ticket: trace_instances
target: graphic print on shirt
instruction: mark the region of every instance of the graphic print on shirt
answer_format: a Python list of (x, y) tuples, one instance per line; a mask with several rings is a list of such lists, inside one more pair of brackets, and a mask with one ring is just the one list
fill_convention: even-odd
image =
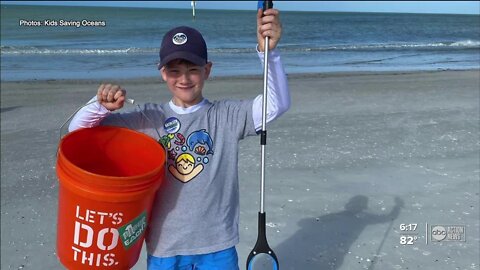
[(184, 183), (189, 182), (202, 172), (204, 168), (209, 162), (214, 153), (213, 148), (213, 141), (209, 133), (204, 129), (198, 130), (191, 133), (186, 137), (181, 133), (177, 132), (180, 130), (181, 124), (179, 120), (174, 117), (169, 117), (164, 124), (164, 129), (168, 134), (160, 138), (159, 141), (167, 150), (168, 170), (176, 179)]

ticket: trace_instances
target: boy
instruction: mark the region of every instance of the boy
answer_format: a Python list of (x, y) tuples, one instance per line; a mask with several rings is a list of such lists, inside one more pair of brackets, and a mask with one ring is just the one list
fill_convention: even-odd
[[(172, 99), (167, 103), (160, 105), (146, 103), (141, 111), (117, 114), (110, 113), (122, 107), (127, 93), (119, 85), (103, 84), (99, 87), (96, 98), (97, 102), (85, 107), (75, 116), (70, 125), (70, 131), (83, 127), (92, 127), (98, 125), (111, 125), (124, 126), (148, 134), (163, 144), (167, 151), (168, 168), (166, 178), (156, 197), (146, 239), (148, 255), (148, 270), (205, 269), (232, 270), (238, 269), (238, 259), (235, 247), (239, 240), (238, 233), (239, 206), (238, 181), (238, 141), (246, 136), (254, 135), (261, 129), (262, 111), (262, 96), (246, 101), (231, 101), (227, 100), (210, 102), (202, 96), (203, 86), (211, 71), (212, 63), (208, 61), (206, 44), (201, 34), (193, 28), (185, 27), (176, 27), (165, 34), (160, 50), (160, 72), (172, 95)], [(264, 12), (259, 8), (257, 15), (257, 34), (259, 57), (263, 60), (264, 36), (270, 36), (269, 79), (267, 114), (267, 121), (271, 121), (286, 111), (291, 106), (287, 82), (276, 46), (281, 36), (281, 28), (278, 9), (269, 9)]]

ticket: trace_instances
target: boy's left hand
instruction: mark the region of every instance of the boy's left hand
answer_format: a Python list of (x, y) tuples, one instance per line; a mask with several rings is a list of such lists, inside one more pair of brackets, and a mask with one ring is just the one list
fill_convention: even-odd
[(279, 10), (271, 8), (273, 9), (267, 9), (264, 13), (262, 9), (258, 9), (257, 16), (257, 35), (258, 47), (259, 51), (263, 52), (264, 50), (265, 37), (267, 36), (270, 38), (269, 45), (269, 51), (275, 48), (281, 37), (282, 28), (279, 17)]

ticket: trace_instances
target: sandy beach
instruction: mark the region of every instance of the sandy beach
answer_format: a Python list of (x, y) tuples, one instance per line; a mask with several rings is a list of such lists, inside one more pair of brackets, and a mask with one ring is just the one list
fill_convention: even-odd
[[(288, 112), (268, 127), (266, 208), (268, 241), (279, 258), (281, 270), (422, 269), (479, 269), (479, 101), (480, 71), (473, 70), (421, 72), (301, 74), (288, 76), (293, 104)], [(1, 269), (64, 269), (55, 255), (58, 184), (55, 172), (56, 152), (60, 126), (74, 110), (94, 96), (100, 80), (51, 80), (39, 81), (1, 82)], [(241, 142), (239, 171), (241, 204), (239, 258), (240, 269), (244, 269), (245, 260), (256, 241), (260, 160), (259, 138), (251, 137)], [(255, 98), (262, 90), (262, 77), (215, 77), (206, 82), (203, 95), (211, 100), (228, 98), (239, 99)], [(137, 103), (168, 101), (170, 94), (159, 78), (111, 80), (124, 86)], [(462, 241), (432, 241), (428, 227), (432, 225), (463, 227), (466, 232)], [(146, 269), (146, 256), (144, 252), (134, 269)], [(408, 232), (401, 230), (401, 224), (416, 224), (416, 230)], [(412, 244), (402, 244), (402, 237), (411, 236)], [(265, 260), (260, 260), (255, 269), (272, 269), (262, 266)]]

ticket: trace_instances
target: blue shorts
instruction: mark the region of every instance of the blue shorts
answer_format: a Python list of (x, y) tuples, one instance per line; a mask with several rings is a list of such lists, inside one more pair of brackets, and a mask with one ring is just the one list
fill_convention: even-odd
[(239, 270), (238, 263), (238, 256), (235, 247), (233, 247), (228, 249), (208, 254), (194, 255), (189, 255), (187, 256), (181, 255), (170, 257), (157, 257), (148, 255), (147, 262), (147, 270)]

